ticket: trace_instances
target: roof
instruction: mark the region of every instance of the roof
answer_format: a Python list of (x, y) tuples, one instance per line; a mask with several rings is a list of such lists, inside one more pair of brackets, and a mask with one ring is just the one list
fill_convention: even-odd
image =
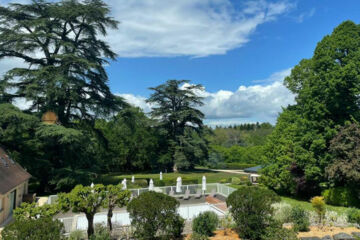
[(261, 165), (260, 165), (253, 167), (244, 169), (244, 172), (251, 173), (257, 173), (264, 167)]
[(17, 163), (8, 156), (4, 150), (0, 146), (0, 194), (4, 194), (8, 192), (12, 189), (26, 181), (32, 176)]

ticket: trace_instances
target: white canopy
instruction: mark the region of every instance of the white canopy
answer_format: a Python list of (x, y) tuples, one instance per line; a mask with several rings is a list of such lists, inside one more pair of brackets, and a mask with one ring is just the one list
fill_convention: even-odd
[(154, 184), (152, 179), (150, 179), (149, 186), (149, 191), (153, 191), (154, 189)]
[(178, 193), (182, 192), (181, 188), (182, 184), (182, 180), (181, 177), (178, 177), (177, 180), (176, 188), (176, 192)]
[(202, 190), (205, 191), (206, 191), (206, 178), (204, 175), (202, 178)]
[(125, 190), (127, 189), (127, 185), (126, 181), (127, 183), (126, 177), (122, 182), (122, 186), (123, 184), (122, 189)]

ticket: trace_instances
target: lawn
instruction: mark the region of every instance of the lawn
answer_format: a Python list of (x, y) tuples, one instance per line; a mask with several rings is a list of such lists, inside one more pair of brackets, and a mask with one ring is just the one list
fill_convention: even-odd
[[(300, 200), (293, 198), (289, 197), (281, 196), (282, 203), (283, 202), (290, 204), (293, 208), (295, 206), (299, 206), (304, 209), (309, 211), (313, 211), (314, 209), (311, 204), (310, 201)], [(329, 205), (326, 205), (326, 209), (329, 211), (333, 211), (338, 213), (339, 214), (346, 214), (349, 209), (350, 208), (345, 207), (341, 207)], [(238, 188), (242, 186), (240, 185), (236, 185), (230, 184), (229, 186), (234, 188)]]
[[(126, 177), (128, 188), (135, 188), (148, 187), (148, 179), (153, 179), (155, 186), (175, 186), (177, 177), (181, 176), (183, 185), (190, 184), (201, 184), (202, 180), (202, 176), (206, 176), (207, 183), (217, 183), (227, 181), (225, 182), (230, 182), (232, 177), (240, 177), (243, 175), (235, 173), (215, 172), (204, 169), (198, 169), (190, 172), (170, 173), (163, 173), (163, 181), (159, 181), (159, 173), (150, 173), (132, 174), (116, 173), (104, 174), (100, 176), (96, 182), (104, 184), (117, 184), (121, 182)], [(135, 178), (135, 184), (131, 184), (131, 178), (134, 174)]]
[[(281, 197), (282, 201), (291, 205), (292, 206), (299, 206), (309, 211), (314, 210), (310, 202), (311, 201), (298, 200), (293, 198), (287, 197)], [(326, 205), (326, 209), (329, 211), (334, 211), (338, 213), (339, 214), (346, 214), (346, 212), (350, 209), (345, 207), (340, 207), (336, 206)]]

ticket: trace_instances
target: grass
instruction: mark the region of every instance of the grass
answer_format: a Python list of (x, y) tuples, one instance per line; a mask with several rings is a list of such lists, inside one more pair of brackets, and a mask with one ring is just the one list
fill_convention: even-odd
[[(312, 211), (313, 210), (314, 210), (310, 202), (311, 201), (298, 200), (293, 198), (287, 197), (281, 197), (281, 198), (283, 202), (287, 203), (293, 207), (295, 206), (299, 206), (306, 210)], [(333, 211), (338, 213), (339, 214), (346, 214), (349, 209), (350, 208), (345, 207), (341, 207), (329, 205), (326, 205), (326, 210), (329, 211)]]
[[(304, 209), (309, 211), (313, 211), (314, 209), (311, 204), (310, 201), (301, 200), (289, 197), (281, 196), (281, 198), (282, 202), (286, 203), (292, 206), (293, 207), (298, 206)], [(344, 207), (334, 206), (330, 205), (326, 205), (326, 210), (329, 211), (333, 211), (338, 213), (339, 214), (346, 214), (349, 209), (350, 208)], [(236, 185), (230, 184), (229, 186), (234, 188), (238, 188), (242, 186), (240, 185)]]
[[(181, 176), (183, 184), (201, 184), (202, 180), (202, 176), (206, 176), (207, 183), (218, 183), (222, 180), (226, 179), (226, 182), (230, 182), (232, 177), (241, 177), (241, 174), (234, 173), (216, 172), (211, 171), (204, 169), (198, 169), (190, 172), (170, 173), (163, 173), (163, 180), (161, 183), (159, 180), (159, 173), (151, 173), (131, 174), (115, 173), (105, 174), (101, 175), (97, 182), (107, 185), (108, 184), (117, 184), (121, 182), (126, 177), (128, 188), (132, 188), (147, 187), (147, 182), (149, 179), (153, 179), (156, 185), (170, 185), (175, 186), (177, 177)], [(131, 184), (131, 179), (134, 174), (135, 178), (135, 184)]]

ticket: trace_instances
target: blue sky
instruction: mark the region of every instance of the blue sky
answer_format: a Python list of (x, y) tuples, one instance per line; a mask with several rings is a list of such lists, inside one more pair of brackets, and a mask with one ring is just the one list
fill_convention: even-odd
[[(119, 57), (107, 67), (110, 88), (113, 92), (122, 96), (131, 103), (142, 108), (147, 113), (152, 107), (144, 102), (151, 92), (147, 88), (158, 85), (169, 79), (187, 79), (204, 85), (205, 91), (198, 93), (203, 96), (205, 104), (201, 109), (206, 115), (206, 123), (210, 125), (249, 122), (267, 122), (275, 123), (281, 108), (294, 103), (294, 97), (282, 84), (283, 79), (301, 59), (311, 57), (316, 45), (326, 34), (330, 34), (335, 27), (343, 21), (348, 19), (360, 24), (360, 2), (356, 0), (337, 1), (333, 0), (258, 0), (254, 1), (240, 0), (103, 0), (111, 6), (113, 17), (121, 22), (118, 30), (111, 30), (106, 38)], [(0, 64), (0, 71), (12, 65), (11, 60)]]

